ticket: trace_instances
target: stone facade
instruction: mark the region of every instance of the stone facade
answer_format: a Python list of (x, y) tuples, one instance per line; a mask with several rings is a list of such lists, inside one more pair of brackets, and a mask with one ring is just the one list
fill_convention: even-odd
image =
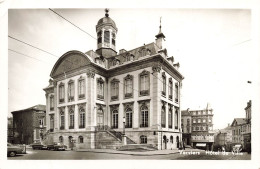
[[(103, 39), (108, 37), (115, 38), (117, 31), (114, 21), (107, 16), (98, 22), (97, 29), (97, 34), (100, 39), (97, 46), (97, 52), (91, 51), (84, 53), (77, 51), (70, 51), (61, 56), (51, 71), (51, 79), (48, 86), (44, 90), (46, 94), (47, 123), (49, 136), (47, 140), (55, 142), (63, 141), (65, 144), (70, 145), (74, 142), (74, 147), (81, 148), (117, 148), (122, 145), (122, 136), (125, 134), (129, 143), (142, 144), (150, 144), (154, 146), (158, 149), (169, 149), (178, 147), (181, 140), (180, 117), (181, 119), (180, 104), (180, 93), (183, 77), (174, 65), (168, 58), (166, 49), (161, 50), (155, 42), (151, 43), (129, 51), (122, 50), (118, 56), (108, 50), (114, 51), (116, 47), (112, 39)], [(105, 35), (105, 31), (109, 31), (111, 35)], [(165, 38), (160, 34), (157, 38)], [(107, 45), (102, 44), (105, 40)]]

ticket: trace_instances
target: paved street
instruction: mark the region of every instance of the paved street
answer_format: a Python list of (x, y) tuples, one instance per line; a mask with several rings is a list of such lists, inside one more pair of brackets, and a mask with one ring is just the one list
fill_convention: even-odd
[(70, 160), (96, 160), (100, 159), (105, 160), (142, 160), (146, 159), (150, 160), (154, 159), (161, 160), (251, 160), (251, 154), (243, 153), (235, 155), (229, 152), (228, 154), (223, 155), (222, 153), (216, 154), (208, 154), (204, 151), (198, 150), (186, 150), (182, 152), (176, 151), (177, 152), (164, 151), (148, 152), (145, 154), (138, 154), (136, 151), (135, 154), (128, 154), (127, 152), (113, 151), (109, 152), (105, 152), (97, 151), (99, 152), (81, 151), (82, 152), (66, 150), (68, 151), (56, 151), (40, 150), (36, 150), (28, 149), (26, 154), (18, 155), (15, 157), (8, 157), (8, 160), (65, 160), (63, 159)]

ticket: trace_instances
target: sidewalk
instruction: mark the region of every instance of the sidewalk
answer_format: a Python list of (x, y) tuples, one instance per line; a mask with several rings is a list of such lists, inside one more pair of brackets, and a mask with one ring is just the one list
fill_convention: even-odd
[[(147, 151), (121, 151), (109, 149), (77, 149), (79, 150), (75, 150), (73, 151), (82, 152), (90, 152), (101, 153), (118, 154), (129, 155), (142, 156), (146, 156), (161, 155), (178, 154), (179, 152), (179, 150), (178, 149), (170, 150), (163, 150)], [(193, 149), (187, 149), (183, 151), (189, 151)]]

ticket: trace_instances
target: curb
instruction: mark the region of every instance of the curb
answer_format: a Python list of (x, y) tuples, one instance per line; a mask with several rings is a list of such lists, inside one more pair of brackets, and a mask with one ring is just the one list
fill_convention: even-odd
[(99, 151), (101, 152), (95, 151), (89, 151), (86, 150), (82, 151), (75, 151), (78, 152), (89, 152), (100, 153), (115, 154), (129, 155), (136, 156), (147, 156), (162, 155), (167, 155), (174, 154), (178, 154), (179, 152), (166, 153), (154, 154), (142, 154), (128, 153), (113, 152), (103, 152)]

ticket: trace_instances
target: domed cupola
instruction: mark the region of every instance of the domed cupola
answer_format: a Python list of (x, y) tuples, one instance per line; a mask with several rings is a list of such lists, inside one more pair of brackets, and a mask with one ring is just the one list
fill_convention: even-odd
[(110, 11), (107, 9), (105, 9), (106, 15), (105, 13), (105, 17), (101, 18), (98, 22), (96, 26), (97, 38), (97, 48), (96, 52), (100, 55), (106, 57), (104, 58), (109, 58), (116, 55), (117, 54), (116, 49), (116, 38), (117, 30), (118, 30), (114, 21), (110, 18), (108, 12)]

